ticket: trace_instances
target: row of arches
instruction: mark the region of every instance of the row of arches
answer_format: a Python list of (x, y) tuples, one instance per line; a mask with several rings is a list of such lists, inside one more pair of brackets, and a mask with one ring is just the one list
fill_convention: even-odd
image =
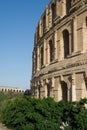
[[(55, 44), (55, 36), (53, 36), (48, 40), (45, 41), (47, 42), (41, 42), (43, 43), (36, 47), (36, 49), (34, 50), (33, 57), (33, 70), (34, 74), (37, 70), (39, 70), (45, 66), (46, 64), (50, 64), (51, 62), (55, 61), (55, 59), (58, 59), (58, 60), (58, 61), (64, 58), (64, 59), (68, 57), (69, 53), (70, 55), (72, 50), (73, 53), (73, 45), (70, 44), (72, 44), (71, 41), (72, 43), (71, 38), (72, 40), (70, 33), (67, 29), (66, 29), (62, 31), (60, 38), (60, 43), (56, 42)], [(54, 58), (56, 57), (56, 56), (57, 54), (57, 58)], [(57, 46), (54, 45), (57, 44)], [(59, 59), (58, 58), (60, 57), (60, 59)], [(61, 51), (60, 49), (61, 47)]]
[[(64, 58), (68, 58), (66, 57), (68, 56), (70, 52), (69, 48), (70, 50), (69, 37), (69, 32), (66, 28), (62, 33), (63, 44), (64, 48)], [(48, 46), (49, 50), (49, 55), (48, 53), (49, 57), (49, 61), (51, 62), (54, 60), (55, 56), (55, 47), (54, 40), (52, 39), (48, 41), (50, 42), (48, 43), (49, 47)], [(41, 65), (43, 65), (44, 54), (44, 50), (42, 46), (41, 50), (40, 54), (41, 52)]]
[[(68, 87), (66, 82), (65, 81), (61, 81), (60, 85), (61, 83), (61, 100), (64, 100), (66, 103), (69, 99), (68, 98)], [(51, 92), (53, 88), (52, 89), (52, 84), (51, 83), (47, 83), (45, 86), (45, 92), (45, 94), (46, 92), (45, 97), (51, 97), (52, 96)], [(38, 93), (37, 97), (40, 98), (42, 98), (41, 94), (42, 96), (42, 89), (41, 91), (42, 87), (44, 87), (44, 86), (43, 86), (40, 84), (38, 85), (37, 86), (37, 95)], [(34, 91), (35, 91), (35, 90), (34, 89)], [(35, 95), (35, 94), (34, 93), (34, 95)]]
[(19, 89), (7, 88), (0, 88), (0, 92), (11, 92), (20, 93), (24, 93), (25, 91), (26, 90)]
[[(49, 61), (51, 62), (55, 59), (54, 58), (55, 53), (54, 55), (55, 52), (53, 40), (50, 40), (49, 43), (49, 55), (48, 53), (49, 57)], [(41, 64), (41, 68), (44, 64), (44, 55), (45, 51), (44, 53), (44, 47), (42, 46), (40, 50), (40, 54)]]
[(37, 43), (37, 40), (41, 37), (42, 37), (44, 33), (45, 35), (46, 30), (50, 30), (48, 29), (54, 25), (54, 22), (57, 18), (60, 19), (65, 16), (69, 14), (69, 11), (71, 7), (71, 0), (68, 0), (68, 3), (67, 0), (61, 0), (63, 1), (59, 0), (54, 0), (49, 3), (51, 4), (48, 4), (46, 9), (42, 15), (42, 16), (39, 22), (38, 23), (38, 27), (37, 25), (35, 37), (36, 37), (35, 43)]

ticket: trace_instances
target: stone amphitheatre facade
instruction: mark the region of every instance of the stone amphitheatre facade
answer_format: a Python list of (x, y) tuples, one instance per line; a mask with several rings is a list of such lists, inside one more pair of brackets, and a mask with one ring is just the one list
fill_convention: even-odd
[(77, 101), (81, 99), (79, 98), (87, 98), (87, 0), (51, 0), (51, 1), (46, 7), (46, 8), (39, 21), (36, 29), (35, 36), (33, 54), (32, 60), (33, 64), (32, 76), (31, 83), (31, 87), (32, 95), (38, 98), (49, 97), (49, 96), (53, 97), (56, 101), (64, 100), (65, 101)]

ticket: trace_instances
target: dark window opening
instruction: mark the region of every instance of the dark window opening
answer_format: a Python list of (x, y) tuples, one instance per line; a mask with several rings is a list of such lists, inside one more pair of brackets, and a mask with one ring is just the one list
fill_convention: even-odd
[(52, 6), (52, 22), (56, 17), (56, 4), (52, 4), (51, 8)]
[(46, 16), (44, 14), (43, 19), (43, 30), (45, 30), (46, 26)]
[(41, 47), (41, 67), (43, 64), (44, 57), (43, 54), (44, 56), (43, 51), (43, 47)]
[(47, 84), (47, 97), (50, 97), (50, 86), (51, 85)]
[(63, 99), (66, 103), (68, 100), (68, 95), (67, 97), (68, 92), (67, 94), (68, 90), (67, 85), (64, 81), (61, 82), (62, 92), (62, 101)]
[(40, 99), (41, 97), (41, 86), (40, 85), (38, 87), (39, 95), (38, 95)]
[(37, 68), (37, 54), (36, 52), (35, 63), (35, 71)]
[(86, 18), (86, 28), (87, 26), (87, 16)]
[(63, 32), (63, 36), (64, 48), (64, 58), (66, 58), (69, 54), (69, 34), (68, 30), (64, 30)]
[(49, 42), (50, 55), (50, 62), (54, 60), (54, 45), (51, 39)]
[(72, 1), (68, 0), (68, 2), (66, 2), (66, 14), (70, 14), (69, 13), (71, 6), (71, 2)]
[(39, 38), (39, 26), (38, 24), (37, 31), (37, 38)]

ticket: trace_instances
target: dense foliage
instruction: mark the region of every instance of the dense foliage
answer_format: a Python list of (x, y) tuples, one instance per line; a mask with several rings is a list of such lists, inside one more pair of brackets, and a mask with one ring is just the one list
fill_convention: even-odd
[(60, 126), (62, 128), (64, 125), (65, 129), (66, 130), (87, 130), (87, 110), (84, 105), (87, 104), (87, 99), (84, 99), (79, 102), (75, 102), (71, 103), (72, 102), (66, 103), (64, 101), (56, 102), (51, 98), (37, 99), (33, 98), (29, 96), (20, 96), (22, 97), (18, 97), (8, 102), (4, 110), (2, 115), (3, 119), (2, 121), (6, 124), (6, 126), (14, 130), (60, 130)]
[(1, 114), (3, 109), (5, 105), (8, 101), (13, 99), (15, 97), (19, 95), (22, 95), (14, 92), (12, 92), (8, 91), (10, 92), (7, 92), (3, 93), (5, 92), (0, 92), (0, 121), (1, 119)]

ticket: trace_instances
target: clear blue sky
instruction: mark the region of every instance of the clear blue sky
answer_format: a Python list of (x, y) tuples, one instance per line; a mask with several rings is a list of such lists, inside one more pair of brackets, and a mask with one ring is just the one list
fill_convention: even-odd
[(35, 29), (37, 25), (38, 20), (39, 20), (41, 15), (44, 11), (45, 7), (50, 1), (51, 0), (0, 0), (0, 86), (10, 86), (14, 87), (25, 88), (25, 89), (29, 88), (30, 81), (32, 72), (32, 53), (34, 42), (34, 35)]

